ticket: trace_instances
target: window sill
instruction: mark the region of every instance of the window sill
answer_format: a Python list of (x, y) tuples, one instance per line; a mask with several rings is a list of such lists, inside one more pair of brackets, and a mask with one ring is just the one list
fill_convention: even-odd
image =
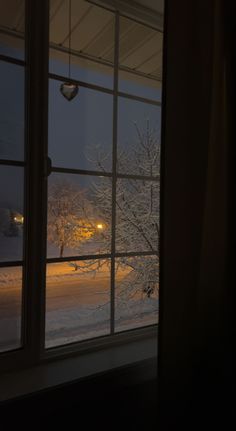
[[(24, 370), (5, 373), (1, 376), (0, 402), (8, 401), (23, 396), (80, 380), (85, 378), (94, 376), (121, 368), (130, 366), (151, 359), (156, 360), (157, 354), (157, 336), (152, 336), (137, 340), (117, 346), (109, 346), (99, 351), (87, 353), (77, 356), (46, 363)], [(153, 367), (136, 376), (139, 382), (155, 377)]]

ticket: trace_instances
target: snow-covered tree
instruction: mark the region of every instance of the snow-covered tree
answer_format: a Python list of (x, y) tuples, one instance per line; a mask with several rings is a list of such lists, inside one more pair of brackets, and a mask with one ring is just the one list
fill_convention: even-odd
[[(136, 141), (131, 144), (126, 145), (126, 150), (119, 150), (117, 157), (117, 173), (132, 174), (142, 177), (148, 177), (143, 179), (123, 178), (117, 178), (115, 203), (116, 207), (115, 233), (116, 251), (122, 253), (132, 252), (136, 253), (145, 252), (150, 252), (154, 255), (123, 257), (117, 258), (116, 269), (128, 272), (117, 290), (120, 298), (131, 297), (137, 292), (141, 292), (147, 297), (157, 294), (159, 282), (159, 199), (160, 183), (159, 179), (160, 167), (160, 151), (159, 134), (157, 130), (151, 127), (147, 119), (146, 126), (142, 131), (135, 122), (134, 127), (136, 131)], [(111, 177), (101, 177), (98, 182), (93, 183), (88, 196), (86, 190), (82, 190), (70, 183), (64, 181), (52, 183), (49, 189), (48, 218), (48, 239), (59, 247), (59, 255), (63, 257), (64, 247), (75, 248), (78, 255), (80, 245), (86, 241), (95, 241), (98, 234), (96, 227), (96, 220), (100, 220), (104, 227), (99, 233), (100, 238), (99, 253), (107, 253), (111, 248), (111, 235), (112, 211), (111, 207), (112, 181)], [(109, 171), (106, 165), (109, 156), (99, 153), (95, 159), (96, 167), (103, 172)], [(96, 271), (96, 263), (88, 261), (81, 266), (78, 262), (71, 263), (75, 269)], [(107, 265), (109, 260), (97, 260), (97, 270), (100, 270), (103, 265)]]
[(86, 198), (85, 193), (72, 183), (63, 179), (52, 182), (49, 186), (48, 197), (48, 241), (56, 245), (59, 250), (59, 256), (62, 257), (66, 247), (73, 248), (78, 248), (81, 243), (83, 243), (89, 239), (94, 235), (94, 231), (90, 216), (91, 212), (91, 206)]
[[(141, 130), (135, 122), (134, 125), (136, 132), (136, 142), (132, 145), (127, 145), (125, 150), (118, 151), (117, 162), (117, 173), (133, 174), (148, 177), (151, 179), (118, 179), (116, 186), (116, 252), (152, 252), (157, 256), (133, 257), (126, 257), (118, 260), (118, 266), (131, 270), (124, 291), (127, 292), (138, 287), (149, 297), (158, 291), (159, 263), (159, 192), (160, 184), (159, 180), (160, 166), (160, 145), (158, 137), (159, 135), (156, 129), (150, 127), (148, 119), (145, 129)], [(105, 180), (100, 185), (95, 187), (96, 201), (101, 213), (101, 216), (108, 226), (111, 222), (110, 201), (112, 184)], [(111, 241), (111, 237), (110, 228), (103, 232), (105, 237), (104, 246)], [(107, 159), (104, 156), (103, 160), (97, 160), (97, 166), (106, 173), (106, 168), (102, 161)]]

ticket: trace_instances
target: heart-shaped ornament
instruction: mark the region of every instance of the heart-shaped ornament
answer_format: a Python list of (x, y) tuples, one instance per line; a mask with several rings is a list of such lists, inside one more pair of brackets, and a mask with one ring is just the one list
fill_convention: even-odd
[(64, 82), (66, 83), (61, 84), (60, 89), (61, 92), (64, 97), (69, 101), (70, 101), (78, 94), (79, 88), (77, 84), (68, 83)]

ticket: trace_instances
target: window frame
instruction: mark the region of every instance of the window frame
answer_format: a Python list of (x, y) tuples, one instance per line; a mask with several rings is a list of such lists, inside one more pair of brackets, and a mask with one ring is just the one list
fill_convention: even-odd
[[(56, 357), (66, 357), (82, 352), (96, 351), (106, 346), (126, 343), (152, 335), (156, 336), (158, 324), (114, 333), (114, 306), (115, 258), (122, 256), (157, 255), (151, 252), (123, 253), (115, 253), (115, 239), (112, 240), (112, 247), (110, 255), (113, 263), (111, 267), (111, 300), (113, 304), (111, 325), (112, 333), (105, 336), (46, 349), (44, 343), (45, 336), (46, 264), (56, 260), (46, 256), (47, 206), (47, 182), (49, 165), (48, 152), (48, 83), (50, 78), (58, 80), (65, 80), (65, 77), (49, 73), (49, 12), (50, 0), (34, 3), (30, 0), (25, 0), (25, 109), (26, 113), (25, 118), (26, 125), (25, 142), (26, 151), (25, 164), (25, 217), (24, 240), (25, 244), (24, 261), (22, 334), (23, 344), (21, 349), (8, 351), (0, 353), (0, 365), (3, 370), (12, 368), (24, 366), (40, 363)], [(81, 86), (98, 90), (113, 95), (113, 152), (112, 171), (108, 176), (113, 178), (112, 230), (114, 239), (115, 221), (115, 204), (116, 182), (118, 178), (157, 180), (156, 178), (116, 173), (116, 155), (118, 120), (118, 97), (125, 98), (161, 107), (161, 102), (119, 91), (118, 84), (119, 62), (119, 20), (121, 16), (132, 19), (129, 15), (110, 9), (115, 16), (114, 86), (112, 90), (72, 79), (70, 81)], [(101, 176), (101, 172), (89, 171), (84, 172), (79, 169), (74, 170), (77, 174), (97, 175)], [(51, 172), (68, 172), (72, 170), (53, 167)], [(71, 258), (62, 258), (62, 261), (69, 261)], [(77, 256), (79, 261), (85, 257)], [(99, 255), (95, 255), (91, 257), (97, 259)], [(141, 24), (146, 24), (133, 18)], [(33, 311), (38, 309), (38, 315)], [(40, 101), (37, 105), (34, 100)], [(14, 59), (8, 59), (14, 63)]]

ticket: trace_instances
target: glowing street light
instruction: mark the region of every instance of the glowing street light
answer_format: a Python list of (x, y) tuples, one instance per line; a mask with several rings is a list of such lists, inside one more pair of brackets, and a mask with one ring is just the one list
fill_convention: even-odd
[(102, 230), (103, 228), (103, 224), (97, 224), (97, 229)]
[(14, 221), (18, 224), (23, 224), (24, 220), (24, 217), (22, 215), (18, 214), (15, 216), (14, 217)]

